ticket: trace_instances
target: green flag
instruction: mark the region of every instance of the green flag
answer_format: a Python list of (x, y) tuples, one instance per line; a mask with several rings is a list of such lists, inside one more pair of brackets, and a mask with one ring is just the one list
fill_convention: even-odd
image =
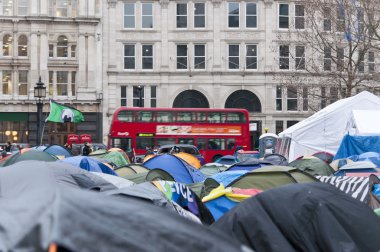
[(57, 103), (52, 100), (50, 100), (50, 113), (46, 120), (47, 121), (56, 122), (60, 123), (71, 122), (78, 123), (84, 121), (84, 119), (83, 115), (79, 110)]

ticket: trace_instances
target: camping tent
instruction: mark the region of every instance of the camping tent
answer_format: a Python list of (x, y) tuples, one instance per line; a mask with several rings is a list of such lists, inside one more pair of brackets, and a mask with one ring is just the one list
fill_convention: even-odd
[(328, 106), (306, 119), (296, 124), (279, 134), (282, 139), (289, 138), (291, 139), (288, 156), (288, 160), (291, 161), (300, 156), (312, 154), (319, 151), (326, 151), (335, 154), (343, 137), (346, 132), (346, 127), (351, 116), (353, 110), (380, 110), (380, 98), (373, 94), (366, 91), (364, 91), (354, 96), (340, 100)]
[(347, 132), (351, 135), (361, 135), (359, 136), (369, 135), (373, 136), (374, 135), (380, 135), (380, 127), (379, 129), (380, 121), (380, 111), (378, 110), (353, 110), (350, 117), (346, 127), (346, 132)]

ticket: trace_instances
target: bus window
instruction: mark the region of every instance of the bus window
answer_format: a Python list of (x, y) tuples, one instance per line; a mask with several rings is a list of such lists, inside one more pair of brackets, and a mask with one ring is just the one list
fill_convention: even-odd
[(146, 147), (150, 147), (150, 148), (154, 146), (154, 138), (146, 137), (136, 137), (136, 149), (142, 150), (143, 148), (145, 151)]
[(178, 112), (177, 115), (177, 122), (191, 122), (195, 121), (196, 117), (196, 116), (195, 112)]
[(168, 112), (164, 111), (162, 112), (158, 111), (156, 115), (157, 119), (156, 118), (157, 122), (173, 122), (173, 112)]
[(132, 139), (130, 138), (113, 138), (111, 143), (113, 147), (119, 148), (125, 151), (126, 152), (130, 151), (132, 148)]
[(246, 121), (246, 119), (244, 114), (240, 112), (230, 112), (228, 113), (227, 122), (232, 123), (245, 123)]
[(194, 145), (194, 139), (190, 138), (179, 138), (178, 140), (178, 144), (187, 144)]
[(205, 123), (206, 121), (206, 113), (204, 112), (198, 112), (197, 115), (197, 122), (201, 123)]
[(208, 149), (219, 150), (225, 150), (226, 148), (226, 139), (222, 138), (216, 138), (212, 139), (208, 139)]
[(199, 138), (197, 142), (198, 142), (197, 147), (199, 150), (206, 150), (206, 147), (207, 139), (201, 138)]
[(176, 139), (174, 138), (158, 138), (157, 141), (157, 145), (160, 146), (171, 144), (176, 144)]
[(234, 149), (236, 144), (236, 140), (232, 138), (228, 139), (227, 140), (227, 150), (232, 150)]
[(118, 116), (118, 120), (124, 122), (133, 122), (133, 120), (134, 122), (133, 111), (125, 111), (121, 110), (123, 111), (119, 111), (118, 115), (116, 116)]
[(136, 114), (138, 115), (137, 121), (140, 122), (152, 122), (153, 120), (153, 113), (149, 111), (140, 111)]
[(214, 112), (210, 113), (208, 113), (208, 122), (211, 123), (225, 123), (226, 121), (226, 113)]

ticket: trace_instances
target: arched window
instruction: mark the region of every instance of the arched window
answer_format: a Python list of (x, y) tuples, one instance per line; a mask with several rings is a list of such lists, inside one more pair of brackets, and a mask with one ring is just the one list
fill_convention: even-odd
[(12, 56), (12, 47), (13, 37), (10, 35), (8, 34), (3, 37), (3, 56)]
[(66, 36), (60, 36), (58, 37), (57, 46), (57, 57), (68, 57), (68, 40)]
[(253, 93), (247, 90), (240, 90), (233, 92), (228, 98), (225, 104), (225, 108), (241, 108), (246, 109), (250, 112), (261, 112), (261, 105), (260, 101), (257, 96)]
[(27, 43), (28, 45), (28, 40), (26, 36), (25, 35), (21, 35), (20, 37), (19, 35), (18, 42), (18, 56), (28, 56), (28, 48)]
[(181, 92), (175, 99), (173, 104), (173, 108), (209, 108), (209, 104), (207, 99), (201, 92), (194, 90), (188, 90)]

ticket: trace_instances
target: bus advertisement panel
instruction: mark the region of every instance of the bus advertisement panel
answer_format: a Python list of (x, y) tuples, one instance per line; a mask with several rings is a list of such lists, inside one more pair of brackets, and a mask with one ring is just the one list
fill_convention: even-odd
[(151, 148), (169, 144), (190, 144), (196, 146), (207, 162), (211, 162), (224, 155), (231, 155), (234, 153), (236, 146), (245, 146), (246, 149), (250, 149), (249, 119), (247, 109), (222, 109), (196, 108), (133, 108), (121, 107), (115, 111), (111, 124), (108, 144), (110, 148), (115, 147), (121, 148), (127, 152), (132, 152), (137, 155), (144, 155), (147, 147)]

